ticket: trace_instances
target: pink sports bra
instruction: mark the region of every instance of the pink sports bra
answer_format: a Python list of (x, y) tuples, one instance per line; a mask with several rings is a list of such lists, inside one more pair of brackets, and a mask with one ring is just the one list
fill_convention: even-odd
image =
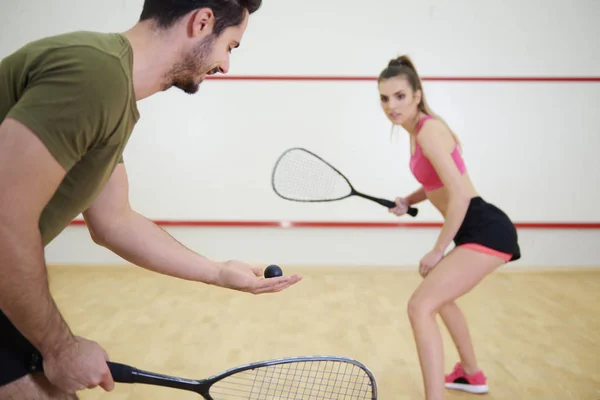
[[(415, 177), (422, 185), (425, 191), (431, 191), (443, 187), (443, 183), (439, 177), (436, 170), (431, 163), (423, 153), (415, 137), (415, 152), (410, 159), (410, 169)], [(461, 174), (465, 173), (466, 167), (459, 150), (458, 145), (456, 145), (451, 155)], [(417, 136), (425, 121), (434, 118), (430, 116), (424, 116), (419, 122), (417, 128)]]

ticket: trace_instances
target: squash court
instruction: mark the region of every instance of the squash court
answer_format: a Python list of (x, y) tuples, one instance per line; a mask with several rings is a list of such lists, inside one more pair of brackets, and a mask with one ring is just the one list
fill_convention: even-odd
[[(305, 279), (287, 292), (263, 297), (233, 292), (159, 276), (134, 267), (96, 266), (52, 266), (51, 285), (59, 306), (72, 327), (77, 333), (101, 343), (115, 361), (130, 363), (142, 369), (189, 378), (203, 378), (239, 364), (273, 358), (303, 355), (336, 355), (357, 359), (371, 369), (377, 381), (381, 399), (420, 399), (422, 394), (418, 361), (406, 312), (406, 302), (421, 278), (415, 272), (396, 268), (287, 267), (284, 273), (301, 273)], [(600, 376), (598, 372), (600, 317), (599, 309), (600, 273), (596, 269), (566, 271), (499, 271), (458, 302), (468, 318), (479, 361), (489, 378), (490, 392), (484, 396), (448, 391), (447, 399), (597, 399), (600, 395)], [(80, 398), (87, 400), (197, 399), (196, 394), (151, 386), (118, 384), (110, 395), (98, 389), (81, 393)], [(451, 368), (457, 356), (447, 333), (442, 326), (447, 369)]]
[[(459, 230), (472, 249), (515, 254), (514, 228), (485, 203), (479, 216), (471, 205), (478, 196), (504, 210), (516, 227), (522, 258), (501, 267), (457, 301), (465, 315), (479, 365), (488, 378), (489, 392), (483, 396), (445, 389), (448, 400), (600, 400), (600, 172), (597, 153), (600, 148), (600, 45), (600, 0), (559, 1), (544, 9), (536, 2), (426, 1), (379, 0), (370, 2), (264, 0), (243, 29), (246, 13), (238, 2), (259, 4), (254, 0), (103, 0), (41, 0), (30, 2), (4, 1), (0, 8), (0, 258), (1, 307), (49, 349), (59, 347), (39, 326), (56, 326), (32, 312), (52, 309), (42, 268), (38, 237), (51, 239), (44, 250), (52, 296), (73, 334), (98, 342), (113, 361), (172, 376), (199, 380), (245, 364), (278, 358), (321, 355), (352, 358), (364, 364), (375, 376), (380, 400), (420, 400), (425, 398), (418, 353), (406, 305), (421, 281), (418, 262), (432, 253), (443, 261), (441, 247), (452, 249)], [(274, 165), (284, 151), (299, 147), (313, 151), (344, 174), (356, 189), (388, 202), (403, 197), (419, 214), (394, 215), (386, 205), (358, 198), (312, 203), (289, 201), (274, 191)], [(204, 257), (217, 262), (236, 260), (256, 266), (280, 265), (285, 275), (300, 274), (303, 280), (280, 293), (257, 296), (167, 276), (215, 277), (222, 263), (204, 263)], [(64, 334), (53, 366), (66, 365), (56, 379), (87, 381), (105, 365), (98, 349), (78, 347)], [(116, 383), (112, 393), (97, 388), (77, 393), (82, 400), (201, 399), (194, 393), (149, 385)], [(11, 381), (13, 372), (28, 379), (30, 370), (21, 364), (23, 349), (13, 337), (0, 343), (1, 366), (0, 380)], [(306, 181), (289, 187), (316, 197), (319, 188), (332, 188), (334, 198), (345, 185), (317, 186), (318, 177), (333, 178), (330, 170), (304, 168)], [(230, 8), (225, 18), (238, 24), (215, 42), (209, 33), (216, 19), (209, 2)], [(440, 317), (436, 318), (444, 344), (444, 373), (449, 373), (460, 357)], [(436, 338), (428, 307), (442, 290), (421, 301), (421, 337)], [(450, 291), (469, 280), (471, 262), (455, 262), (462, 275), (444, 288)], [(439, 235), (449, 214), (457, 234)], [(278, 182), (291, 183), (301, 173), (290, 172)], [(66, 354), (79, 362), (57, 362)], [(51, 198), (50, 181), (60, 185)]]

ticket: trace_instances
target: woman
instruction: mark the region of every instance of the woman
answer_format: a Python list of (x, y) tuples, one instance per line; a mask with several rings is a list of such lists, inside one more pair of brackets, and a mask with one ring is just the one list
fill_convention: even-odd
[[(415, 177), (421, 184), (421, 188), (405, 198), (396, 198), (396, 207), (389, 210), (398, 216), (404, 214), (409, 206), (428, 199), (444, 217), (444, 223), (438, 238), (431, 250), (420, 260), (419, 273), (425, 278), (408, 301), (408, 313), (415, 340), (423, 378), (426, 400), (444, 399), (444, 387), (476, 393), (486, 393), (488, 389), (486, 378), (478, 365), (465, 319), (455, 300), (468, 292), (498, 267), (521, 256), (515, 227), (505, 213), (479, 196), (470, 179), (461, 155), (459, 141), (448, 125), (430, 110), (425, 100), (420, 78), (409, 57), (403, 56), (391, 61), (378, 80), (381, 104), (386, 115), (393, 124), (402, 126), (410, 135), (410, 168)], [(460, 358), (453, 371), (444, 377), (444, 360), (441, 334), (435, 319), (439, 312), (457, 348)], [(445, 254), (450, 242), (455, 242), (455, 248)]]

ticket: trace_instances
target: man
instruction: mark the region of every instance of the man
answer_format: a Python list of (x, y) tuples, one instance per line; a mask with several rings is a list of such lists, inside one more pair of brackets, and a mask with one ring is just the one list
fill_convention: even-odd
[[(56, 306), (49, 292), (43, 248), (60, 233), (74, 217), (82, 212), (94, 241), (134, 264), (163, 274), (255, 294), (278, 292), (299, 281), (298, 276), (261, 279), (261, 270), (238, 261), (216, 262), (188, 250), (151, 222), (132, 210), (128, 202), (128, 184), (122, 153), (139, 115), (135, 102), (172, 87), (194, 94), (205, 77), (216, 72), (228, 73), (230, 51), (239, 45), (251, 14), (260, 7), (261, 0), (146, 0), (139, 23), (123, 34), (79, 32), (50, 37), (30, 43), (1, 61), (0, 69), (0, 399), (22, 398), (49, 399), (77, 398), (76, 391), (100, 386), (109, 392), (115, 386), (106, 363), (109, 355), (96, 343), (73, 335)], [(43, 358), (44, 374), (30, 374), (27, 368), (31, 355), (39, 353)]]

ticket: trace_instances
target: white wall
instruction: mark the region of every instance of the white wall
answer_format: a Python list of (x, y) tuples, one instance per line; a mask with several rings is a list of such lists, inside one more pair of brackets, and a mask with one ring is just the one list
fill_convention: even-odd
[[(270, 189), (270, 172), (277, 155), (291, 146), (304, 146), (318, 153), (345, 172), (359, 190), (385, 198), (408, 193), (418, 187), (407, 168), (408, 154), (406, 134), (390, 143), (390, 125), (380, 111), (375, 81), (348, 82), (226, 81), (212, 80), (204, 83), (199, 94), (192, 97), (173, 90), (139, 103), (142, 116), (126, 152), (133, 206), (150, 218), (184, 220), (265, 220), (396, 221), (386, 210), (370, 202), (350, 200), (334, 204), (308, 205), (281, 201)], [(550, 8), (542, 0), (490, 2), (470, 0), (413, 2), (394, 0), (368, 2), (332, 0), (316, 1), (267, 0), (251, 21), (241, 47), (233, 53), (231, 75), (297, 75), (376, 76), (391, 58), (408, 52), (422, 76), (599, 76), (600, 2), (595, 0), (559, 1)], [(449, 122), (462, 139), (471, 176), (482, 195), (505, 210), (516, 222), (600, 222), (600, 171), (596, 153), (600, 145), (600, 116), (594, 116), (600, 102), (600, 82), (447, 82), (424, 81), (429, 104)], [(177, 228), (169, 230), (188, 246), (216, 258), (241, 258), (255, 262), (284, 262), (290, 264), (346, 264), (413, 265), (434, 242), (437, 229), (289, 229), (223, 229)], [(123, 31), (136, 21), (141, 9), (142, 0), (91, 2), (47, 0), (34, 3), (7, 1), (0, 6), (0, 58), (37, 37), (75, 30)], [(517, 266), (600, 265), (599, 230), (520, 230), (524, 258)], [(68, 228), (47, 250), (48, 262), (123, 262), (91, 245), (83, 227)], [(441, 221), (431, 205), (422, 205), (418, 221)]]
[[(431, 248), (436, 239), (437, 230), (427, 229), (333, 229), (210, 228), (198, 229), (181, 227), (168, 230), (188, 246), (204, 255), (217, 260), (238, 259), (266, 265), (273, 263), (283, 266), (360, 266), (394, 266), (412, 268)], [(506, 268), (522, 270), (532, 268), (598, 267), (600, 260), (599, 236), (596, 230), (586, 231), (524, 230), (519, 232), (523, 255), (523, 260), (508, 264)], [(63, 234), (47, 247), (47, 259), (53, 263), (76, 264), (96, 263), (111, 264), (122, 264), (123, 260), (108, 251), (93, 244), (87, 235), (84, 227), (73, 227), (66, 230)]]

